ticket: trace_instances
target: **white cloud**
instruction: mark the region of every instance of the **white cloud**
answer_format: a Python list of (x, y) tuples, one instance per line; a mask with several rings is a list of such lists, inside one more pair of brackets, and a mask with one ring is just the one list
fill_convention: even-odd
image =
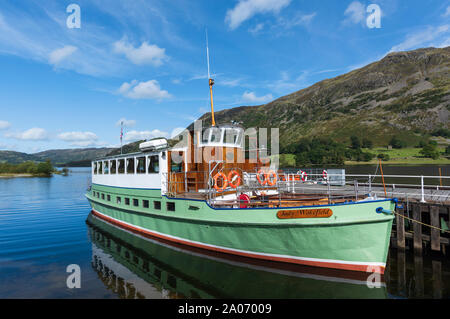
[(57, 49), (51, 52), (49, 56), (49, 63), (53, 65), (56, 65), (73, 54), (74, 52), (78, 50), (78, 48), (74, 46), (68, 45), (67, 45), (62, 48), (58, 49)]
[(245, 21), (251, 18), (255, 15), (261, 13), (267, 13), (271, 12), (276, 14), (283, 8), (290, 4), (291, 0), (240, 0), (238, 4), (232, 9), (229, 9), (226, 14), (225, 21), (229, 26), (233, 30), (237, 28)]
[(97, 135), (91, 132), (65, 132), (58, 135), (58, 138), (62, 140), (70, 142), (79, 141), (93, 141), (98, 139)]
[(136, 122), (135, 120), (128, 120), (125, 118), (121, 118), (120, 120), (116, 122), (116, 126), (121, 126), (123, 122), (123, 126), (126, 127), (131, 127), (135, 126)]
[(242, 98), (243, 102), (250, 103), (264, 103), (273, 100), (273, 98), (272, 94), (268, 94), (260, 97), (256, 96), (254, 92), (250, 92), (246, 91), (243, 95)]
[(0, 120), (0, 130), (4, 130), (10, 128), (11, 124), (10, 123), (6, 121)]
[(446, 11), (443, 15), (443, 17), (447, 17), (450, 16), (450, 7), (449, 5), (446, 9)]
[(399, 44), (392, 47), (390, 52), (404, 51), (418, 48), (423, 47), (431, 46), (436, 47), (444, 47), (450, 45), (450, 25), (446, 25), (436, 26), (437, 27), (429, 26), (424, 29), (422, 27), (420, 31), (408, 34), (405, 40)]
[(159, 100), (172, 97), (166, 90), (162, 90), (157, 80), (150, 80), (146, 82), (138, 82), (134, 80), (130, 83), (126, 82), (122, 84), (118, 91), (121, 94), (129, 98), (134, 99), (157, 99)]
[(121, 39), (121, 40), (114, 43), (114, 52), (118, 53), (123, 54), (133, 63), (137, 65), (152, 64), (150, 65), (158, 66), (162, 65), (164, 61), (168, 59), (165, 53), (165, 49), (160, 48), (156, 45), (151, 45), (146, 42), (143, 42), (140, 47), (136, 48), (128, 42), (126, 38)]
[(154, 130), (150, 131), (137, 131), (135, 130), (127, 132), (124, 135), (124, 140), (130, 142), (132, 141), (145, 140), (151, 139), (157, 137), (169, 137), (169, 133), (161, 131), (157, 129)]
[(344, 21), (344, 23), (352, 23), (356, 24), (361, 22), (366, 19), (365, 18), (365, 8), (363, 4), (358, 1), (353, 1), (347, 8), (344, 13), (345, 17), (346, 15), (347, 17)]
[(49, 138), (48, 134), (44, 129), (40, 128), (32, 128), (30, 129), (22, 132), (16, 133), (11, 133), (5, 134), (6, 137), (21, 140), (39, 141), (48, 140)]
[(253, 34), (256, 34), (264, 28), (264, 23), (260, 23), (256, 25), (255, 26), (248, 29), (249, 32)]

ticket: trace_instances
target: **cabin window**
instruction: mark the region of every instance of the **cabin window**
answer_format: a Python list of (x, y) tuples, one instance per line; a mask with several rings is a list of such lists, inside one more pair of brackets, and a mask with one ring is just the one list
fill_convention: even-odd
[(111, 196), (109, 195), (107, 195), (107, 201), (111, 201)]
[(149, 202), (150, 201), (146, 200), (141, 201), (143, 202), (143, 207), (145, 208), (149, 208)]
[(138, 157), (137, 159), (136, 157), (137, 169), (137, 173), (140, 174), (144, 174), (146, 173), (145, 158), (146, 157)]
[(125, 205), (130, 205), (130, 199), (129, 198), (125, 198)]
[(100, 198), (100, 194), (101, 193), (97, 192), (97, 198)]
[[(183, 161), (182, 163), (183, 156), (183, 152), (172, 152), (171, 159), (171, 172), (182, 172), (183, 170)], [(177, 162), (180, 161), (180, 163)], [(173, 160), (175, 159), (176, 161)]]
[(118, 159), (118, 172), (119, 174), (123, 174), (125, 170), (125, 160), (123, 159)]
[(133, 158), (127, 158), (127, 174), (134, 174), (135, 170), (134, 168), (135, 166), (135, 159)]
[(116, 197), (116, 200), (117, 204), (121, 204), (121, 197)]
[(103, 164), (102, 166), (103, 163), (102, 162), (98, 162), (98, 172), (99, 174), (103, 174)]
[(105, 198), (105, 194), (103, 192), (101, 195), (102, 200), (106, 199)]
[(167, 210), (170, 211), (175, 211), (175, 203), (173, 202), (167, 202)]
[(97, 163), (95, 162), (93, 162), (93, 174), (97, 174)]
[(117, 169), (116, 160), (112, 160), (111, 162), (110, 160), (110, 174), (116, 174), (117, 172), (116, 167)]
[(108, 163), (109, 165), (108, 161), (105, 161), (104, 164), (104, 174), (109, 174), (109, 167)]
[(139, 200), (137, 199), (133, 199), (133, 206), (137, 206), (135, 207), (139, 206)]
[(153, 155), (155, 156), (149, 156), (148, 159), (148, 173), (159, 173), (159, 159), (158, 155)]
[(229, 144), (238, 145), (240, 144), (240, 131), (236, 129), (226, 129), (225, 132), (225, 140), (224, 138), (225, 143)]
[(210, 142), (213, 143), (219, 143), (221, 142), (222, 132), (220, 129), (216, 128), (211, 128)]
[(202, 144), (206, 144), (208, 143), (209, 135), (210, 131), (209, 130), (205, 130), (203, 133), (202, 138)]
[(154, 209), (159, 210), (161, 210), (161, 202), (159, 201), (154, 201)]

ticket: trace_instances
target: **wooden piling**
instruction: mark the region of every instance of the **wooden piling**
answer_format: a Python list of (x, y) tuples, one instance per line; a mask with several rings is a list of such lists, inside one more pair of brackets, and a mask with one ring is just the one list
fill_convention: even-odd
[[(420, 253), (422, 252), (422, 226), (421, 224), (417, 222), (413, 222), (414, 242), (414, 248), (415, 252)], [(413, 204), (413, 219), (417, 221), (421, 222), (422, 218), (421, 217), (421, 207), (419, 204), (415, 204), (414, 206)]]
[(433, 277), (432, 275), (433, 285), (433, 298), (437, 299), (441, 299), (442, 297), (442, 265), (441, 261), (437, 260), (433, 260), (432, 263), (432, 269)]
[[(440, 251), (440, 231), (437, 229), (431, 228), (431, 249), (434, 251)], [(439, 208), (438, 206), (431, 206), (430, 213), (430, 215), (431, 225), (435, 227), (440, 227)]]
[(396, 216), (396, 226), (397, 244), (397, 248), (403, 250), (405, 249), (405, 226), (404, 219), (402, 216), (404, 216), (405, 209), (403, 207), (402, 209), (398, 209), (398, 214), (402, 215), (401, 216), (397, 215)]

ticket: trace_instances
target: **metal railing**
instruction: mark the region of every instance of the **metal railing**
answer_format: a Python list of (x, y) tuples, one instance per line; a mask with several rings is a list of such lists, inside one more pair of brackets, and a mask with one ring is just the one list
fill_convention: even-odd
[[(343, 186), (332, 185), (330, 181), (332, 174), (325, 175), (317, 173), (309, 173), (307, 178), (302, 178), (301, 174), (278, 172), (276, 174), (277, 181), (275, 185), (261, 185), (257, 178), (257, 171), (244, 172), (240, 169), (236, 169), (241, 176), (241, 185), (235, 189), (229, 188), (222, 191), (215, 190), (213, 176), (219, 172), (223, 172), (223, 166), (210, 164), (208, 172), (182, 172), (177, 174), (183, 178), (168, 178), (168, 194), (174, 196), (183, 195), (187, 197), (205, 198), (211, 204), (226, 201), (230, 192), (236, 194), (235, 198), (239, 198), (240, 194), (249, 192), (260, 198), (261, 204), (266, 201), (263, 194), (268, 193), (267, 198), (277, 193), (280, 206), (282, 201), (315, 200), (322, 200), (325, 196), (328, 202), (339, 200), (351, 199), (356, 200), (367, 197), (384, 198), (396, 198), (411, 200), (441, 202), (450, 202), (450, 186), (442, 185), (442, 181), (450, 181), (450, 176), (393, 175), (349, 174), (345, 175), (346, 180)], [(377, 179), (393, 179), (397, 181), (406, 180), (406, 182), (387, 183), (373, 182)], [(437, 179), (441, 181), (438, 185), (434, 184), (426, 184), (424, 180)], [(293, 195), (303, 195), (308, 197), (295, 196), (291, 199), (286, 197)], [(189, 180), (190, 175), (196, 177)], [(233, 168), (227, 168), (228, 172)], [(239, 200), (233, 204), (239, 204)]]

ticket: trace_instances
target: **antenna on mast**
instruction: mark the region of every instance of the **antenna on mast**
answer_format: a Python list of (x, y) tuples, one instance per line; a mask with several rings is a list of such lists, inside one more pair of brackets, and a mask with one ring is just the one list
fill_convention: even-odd
[(213, 95), (212, 88), (214, 84), (214, 80), (211, 78), (210, 71), (209, 49), (208, 41), (208, 37), (207, 28), (206, 31), (206, 44), (207, 60), (208, 72), (208, 76), (210, 92), (211, 111), (212, 119), (212, 125), (214, 128), (215, 124), (214, 110), (213, 103)]

